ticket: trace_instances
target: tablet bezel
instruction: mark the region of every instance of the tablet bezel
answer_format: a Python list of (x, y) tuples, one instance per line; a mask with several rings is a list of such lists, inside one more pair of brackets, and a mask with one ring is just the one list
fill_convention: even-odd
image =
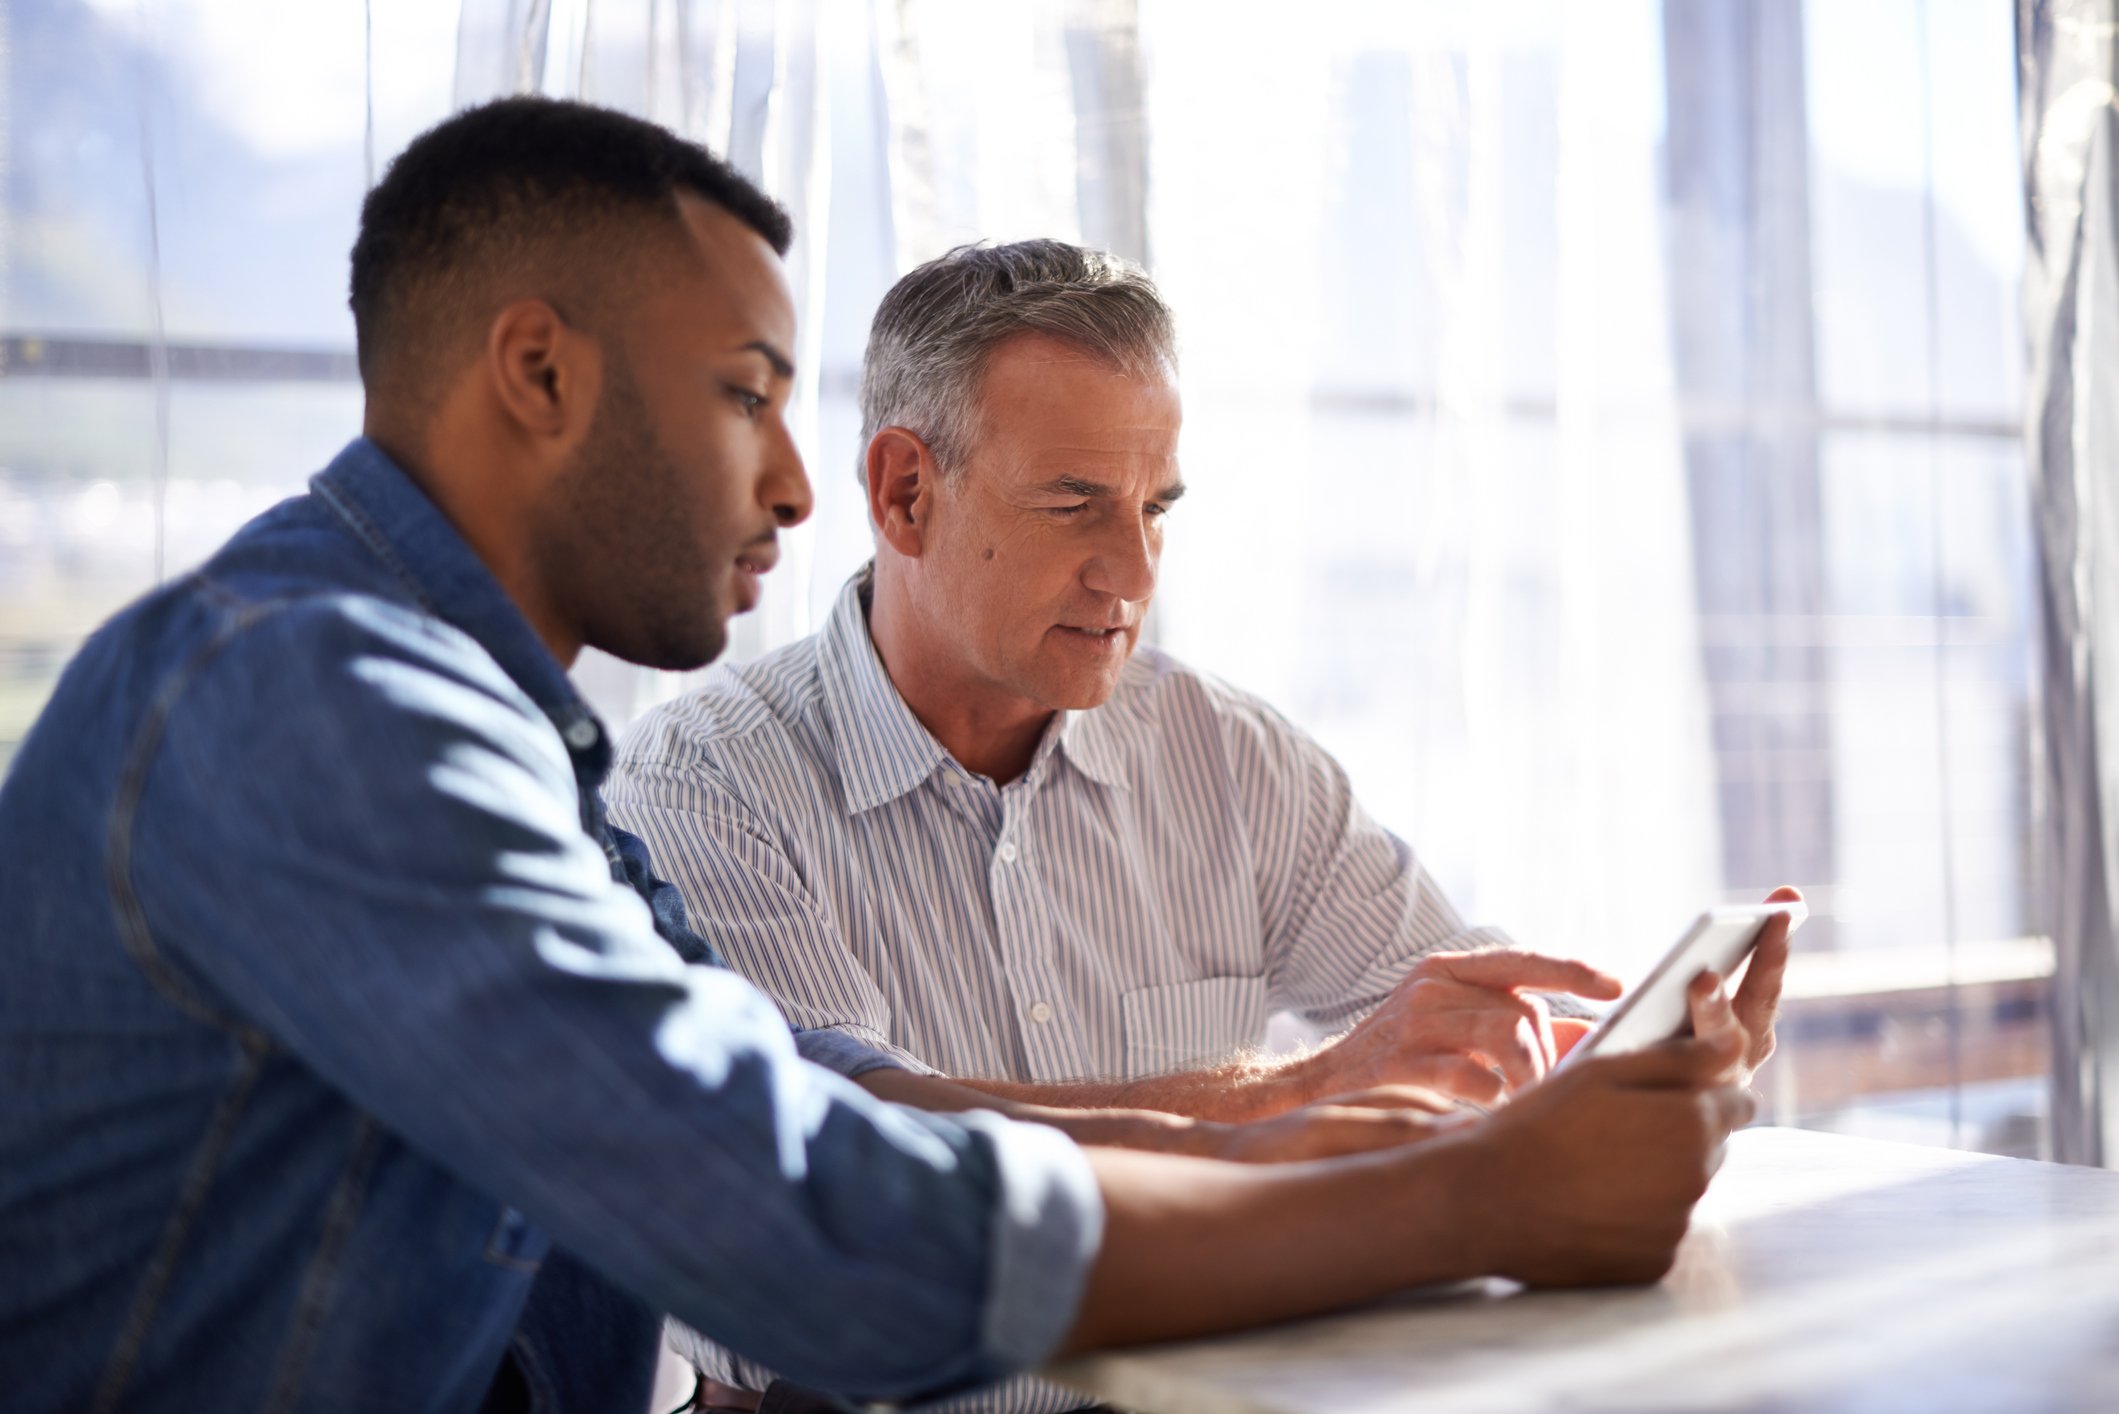
[(1588, 1055), (1622, 1055), (1682, 1034), (1689, 1015), (1685, 994), (1692, 979), (1702, 971), (1713, 970), (1726, 980), (1755, 949), (1767, 923), (1776, 916), (1788, 916), (1791, 935), (1807, 917), (1807, 905), (1799, 901), (1717, 907), (1700, 913), (1636, 988), (1631, 989), (1560, 1061), (1562, 1067)]

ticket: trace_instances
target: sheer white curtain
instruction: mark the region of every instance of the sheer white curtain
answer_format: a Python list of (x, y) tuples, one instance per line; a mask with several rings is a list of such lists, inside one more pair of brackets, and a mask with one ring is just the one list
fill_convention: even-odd
[[(1117, 0), (371, 0), (0, 0), (9, 74), (0, 109), (8, 177), (0, 281), (0, 760), (86, 628), (318, 467), (358, 419), (342, 265), (364, 183), (414, 133), (461, 105), (518, 90), (582, 97), (654, 118), (727, 154), (793, 210), (801, 345), (797, 427), (820, 497), (732, 650), (747, 657), (810, 630), (869, 543), (855, 482), (858, 362), (875, 302), (902, 271), (960, 241), (1059, 235), (1145, 260), (1179, 316), (1189, 496), (1174, 517), (1152, 631), (1168, 649), (1269, 698), (1340, 754), (1370, 810), (1410, 838), (1463, 909), (1536, 945), (1638, 969), (1697, 906), (1792, 881), (1813, 894), (1812, 975), (1777, 1072), (1783, 1116), (1837, 1110), (1871, 1089), (1905, 1095), (1905, 1133), (1984, 1144), (2035, 1107), (2044, 1024), (2030, 911), (2033, 582), (2021, 437), (2020, 227), (2010, 15), (1983, 0), (1878, 0), (1859, 6), (1727, 0), (1528, 0), (1512, 4)], [(684, 684), (597, 659), (579, 677), (618, 723)]]
[(1173, 522), (1160, 613), (1166, 644), (1281, 703), (1339, 753), (1371, 808), (1412, 840), (1459, 904), (1541, 946), (1585, 951), (1631, 967), (1716, 886), (1715, 828), (1657, 232), (1655, 7), (1319, 6), (1316, 25), (1287, 26), (1274, 5), (1228, 6), (1209, 30), (1184, 6), (1144, 7), (1153, 154), (1149, 230), (1158, 274), (1177, 308), (1185, 341), (1187, 502)]
[[(1913, 1096), (1897, 1133), (2023, 1146), (2025, 994), (1970, 989), (1974, 975), (2033, 986), (2043, 955), (2026, 928), (2031, 637), (2014, 295), (2021, 245), (1990, 213), (2014, 202), (2007, 20), (1965, 0), (1900, 0), (1863, 9), (1645, 0), (1493, 6), (1161, 0), (468, 1), (458, 62), (491, 77), (634, 109), (726, 150), (795, 210), (805, 378), (804, 437), (821, 503), (735, 650), (748, 655), (809, 628), (866, 549), (852, 400), (868, 312), (896, 274), (960, 241), (1058, 235), (1145, 260), (1179, 313), (1189, 498), (1174, 519), (1152, 632), (1165, 647), (1274, 700), (1342, 756), (1370, 809), (1411, 839), (1460, 906), (1532, 943), (1639, 970), (1693, 908), (1790, 881), (1813, 895), (1812, 955), (1867, 957), (1871, 980), (1813, 968), (1818, 1045), (1796, 1024), (1774, 1094), (1783, 1116), (1844, 1108), (1866, 1085)], [(679, 686), (602, 664), (583, 677), (617, 717)], [(544, 41), (472, 50), (474, 12)], [(1898, 1053), (1897, 1071), (1817, 1088), (1816, 1078)], [(1929, 999), (1849, 1009), (1848, 992)]]
[(2044, 916), (2050, 918), (2059, 952), (2055, 1004), (2055, 1150), (2064, 1160), (2119, 1166), (2119, 947), (2113, 891), (2119, 883), (2119, 771), (2114, 770), (2112, 663), (2119, 650), (2119, 587), (2111, 568), (2119, 537), (2108, 469), (2119, 443), (2105, 390), (2119, 365), (2119, 199), (2114, 142), (2119, 136), (2118, 8), (2109, 0), (2056, 0), (2022, 7), (2018, 33), (2025, 56), (2022, 122), (2033, 253), (2027, 284), (2033, 368), (2030, 428), (2036, 459), (2048, 655), (2043, 708), (2050, 744), (2044, 783), (2054, 799), (2048, 816)]
[[(472, 45), (474, 2), (466, 5), (457, 97), (468, 69), (644, 113), (725, 149), (794, 209), (806, 376), (802, 437), (821, 491), (817, 528), (791, 536), (793, 552), (734, 651), (748, 654), (806, 629), (864, 551), (852, 402), (865, 315), (894, 274), (961, 241), (1051, 235), (1113, 246), (1150, 262), (1180, 315), (1190, 497), (1174, 522), (1155, 628), (1163, 645), (1279, 702), (1342, 754), (1372, 808), (1418, 843), (1453, 896), (1529, 939), (1635, 963), (1717, 886), (1716, 829), (1657, 233), (1657, 8), (1548, 6), (1487, 14), (1453, 6), (1326, 5), (1297, 27), (1279, 6), (914, 0), (892, 4), (489, 4), (496, 20), (547, 28), (543, 44)], [(619, 716), (674, 686), (592, 663), (582, 676)]]

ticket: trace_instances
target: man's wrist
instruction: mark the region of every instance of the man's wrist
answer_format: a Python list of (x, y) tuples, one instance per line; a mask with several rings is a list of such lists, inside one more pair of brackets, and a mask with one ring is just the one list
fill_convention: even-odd
[(1193, 1119), (1186, 1121), (1183, 1128), (1171, 1130), (1166, 1152), (1186, 1156), (1234, 1161), (1236, 1157), (1233, 1151), (1235, 1139), (1242, 1128), (1242, 1123)]
[(1227, 1125), (1159, 1111), (1144, 1110), (1115, 1113), (1112, 1118), (1117, 1128), (1113, 1141), (1120, 1147), (1192, 1157), (1220, 1157), (1227, 1142)]
[(1247, 1081), (1243, 1089), (1247, 1112), (1244, 1118), (1253, 1120), (1271, 1118), (1345, 1092), (1348, 1087), (1332, 1083), (1335, 1070), (1331, 1057), (1332, 1045), (1328, 1042), (1279, 1064), (1262, 1070)]
[(1061, 1129), (1078, 1144), (1193, 1157), (1224, 1158), (1236, 1126), (1149, 1109), (1125, 1108), (1073, 1110), (1017, 1105), (1006, 1111), (1012, 1117)]
[(1505, 1204), (1494, 1201), (1503, 1188), (1496, 1180), (1514, 1177), (1495, 1172), (1493, 1146), (1479, 1126), (1468, 1126), (1461, 1132), (1442, 1135), (1398, 1152), (1398, 1161), (1422, 1175), (1422, 1182), (1397, 1186), (1398, 1195), (1415, 1206), (1408, 1216), (1420, 1238), (1416, 1269), (1407, 1279), (1415, 1284), (1462, 1280), (1501, 1273), (1508, 1267), (1504, 1248), (1512, 1226)]

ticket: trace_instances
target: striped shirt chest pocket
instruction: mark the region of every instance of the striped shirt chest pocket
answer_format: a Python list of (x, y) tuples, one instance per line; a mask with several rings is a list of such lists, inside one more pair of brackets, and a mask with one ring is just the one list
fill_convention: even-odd
[(1207, 978), (1135, 989), (1120, 995), (1125, 1048), (1125, 1078), (1132, 1079), (1213, 1065), (1263, 1041), (1267, 1019), (1267, 982), (1262, 975)]

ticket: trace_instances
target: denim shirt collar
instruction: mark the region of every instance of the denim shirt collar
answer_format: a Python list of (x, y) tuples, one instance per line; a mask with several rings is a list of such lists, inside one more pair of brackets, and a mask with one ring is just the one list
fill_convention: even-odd
[(612, 757), (608, 733), (515, 603), (436, 504), (382, 448), (364, 437), (353, 440), (310, 484), (311, 489), (392, 572), (419, 606), (473, 638), (554, 723), (571, 756), (577, 776), (589, 790), (601, 781)]

